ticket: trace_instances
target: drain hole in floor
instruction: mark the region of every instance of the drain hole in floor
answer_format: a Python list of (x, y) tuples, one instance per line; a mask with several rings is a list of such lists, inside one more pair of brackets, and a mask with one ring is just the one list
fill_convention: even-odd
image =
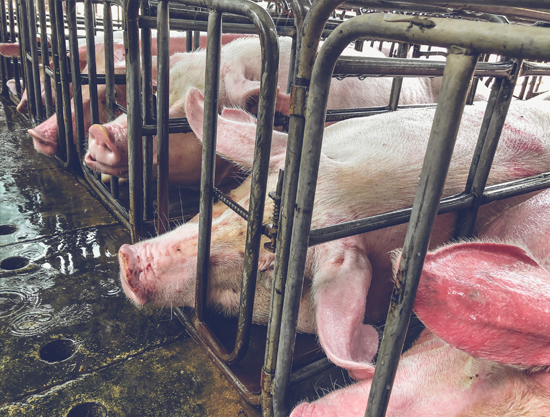
[(13, 270), (20, 269), (28, 265), (30, 261), (26, 258), (22, 257), (11, 257), (5, 259), (0, 262), (0, 268), (6, 270)]
[(12, 225), (0, 225), (0, 235), (8, 235), (14, 233), (16, 230), (17, 232), (17, 227)]
[(74, 354), (76, 350), (76, 346), (73, 340), (66, 339), (61, 339), (48, 343), (41, 348), (39, 352), (41, 359), (47, 362), (51, 363), (60, 362), (69, 358)]
[(69, 411), (67, 417), (107, 417), (107, 411), (106, 407), (101, 404), (89, 402), (90, 403), (83, 403), (78, 405)]

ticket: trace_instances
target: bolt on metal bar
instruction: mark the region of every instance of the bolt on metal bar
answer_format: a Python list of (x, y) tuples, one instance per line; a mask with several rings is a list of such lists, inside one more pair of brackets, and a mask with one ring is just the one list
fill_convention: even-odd
[(215, 179), (215, 168), (218, 110), (217, 106), (219, 90), (219, 83), (221, 52), (221, 31), (222, 15), (216, 10), (211, 10), (209, 15), (207, 37), (207, 57), (205, 79), (205, 91), (203, 133), (203, 141), (201, 179), (200, 206), (197, 266), (197, 273), (195, 293), (195, 311), (196, 319), (195, 328), (199, 326), (204, 320), (204, 312), (206, 308), (207, 292), (207, 285), (210, 267), (211, 229)]
[[(38, 60), (37, 31), (36, 33), (36, 12), (34, 6), (34, 0), (27, 2), (29, 43), (31, 56), (32, 78), (35, 102), (35, 117), (42, 122), (44, 114), (41, 93), (40, 72)], [(41, 44), (42, 48), (47, 47), (47, 42), (41, 39)]]
[(244, 219), (248, 221), (249, 215), (248, 211), (241, 206), (235, 202), (228, 196), (215, 187), (214, 188), (214, 193), (217, 198), (226, 205), (237, 214)]
[[(52, 107), (52, 99), (51, 78), (44, 73), (43, 82), (44, 84), (46, 118), (49, 118), (53, 114)], [(38, 9), (40, 26), (41, 40), (46, 40), (47, 38), (47, 25), (45, 9), (45, 3), (42, 1), (38, 1), (37, 4)], [(41, 41), (41, 49), (42, 65), (45, 69), (49, 64), (49, 51), (48, 47), (47, 42)], [(17, 82), (18, 85), (18, 78), (16, 78)]]
[(167, 128), (169, 119), (169, 92), (170, 84), (169, 73), (170, 69), (169, 56), (170, 38), (169, 9), (169, 1), (163, 0), (158, 2), (157, 17), (157, 75), (158, 79), (157, 90), (157, 204), (157, 230), (158, 234), (162, 234), (169, 230), (169, 177), (168, 173), (169, 161), (169, 132)]
[(127, 102), (128, 110), (127, 114), (128, 128), (129, 187), (129, 220), (131, 227), (132, 242), (137, 242), (142, 235), (143, 221), (143, 171), (141, 166), (143, 159), (142, 136), (142, 120), (140, 95), (141, 91), (141, 80), (139, 52), (139, 0), (125, 0), (123, 11), (125, 35), (124, 37), (125, 47), (127, 51), (126, 58), (127, 86)]
[(424, 162), (409, 224), (383, 335), (365, 417), (384, 417), (405, 337), (432, 228), (435, 221), (459, 126), (478, 55), (462, 48), (450, 48), (440, 94)]

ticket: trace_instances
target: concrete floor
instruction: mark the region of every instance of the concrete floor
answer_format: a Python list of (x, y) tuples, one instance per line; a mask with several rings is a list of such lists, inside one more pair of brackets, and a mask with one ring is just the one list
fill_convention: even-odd
[(121, 244), (130, 242), (129, 234), (70, 172), (60, 167), (56, 160), (37, 153), (26, 131), (29, 125), (3, 100), (0, 107), (0, 416), (250, 416), (260, 416), (260, 410), (247, 404), (194, 340), (190, 338), (179, 321), (168, 311), (139, 309), (127, 300), (119, 285), (117, 251)]

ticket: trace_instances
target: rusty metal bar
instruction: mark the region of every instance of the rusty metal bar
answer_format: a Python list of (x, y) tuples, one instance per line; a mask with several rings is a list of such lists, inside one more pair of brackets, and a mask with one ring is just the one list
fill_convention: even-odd
[[(393, 79), (391, 91), (390, 96), (389, 106), (392, 111), (395, 111), (398, 107), (401, 90), (403, 82), (403, 77), (397, 77)], [(398, 49), (397, 58), (406, 58), (409, 50), (410, 45), (407, 43), (400, 43)], [(380, 46), (382, 46), (382, 42), (380, 42)]]
[(45, 102), (46, 118), (49, 118), (53, 113), (52, 100), (52, 96), (51, 79), (46, 73), (45, 68), (49, 66), (49, 50), (47, 42), (45, 41), (47, 38), (47, 25), (45, 9), (45, 3), (42, 1), (37, 1), (39, 17), (41, 38), (41, 49), (42, 65), (44, 69), (43, 79), (45, 96)]
[[(18, 41), (15, 31), (15, 17), (13, 5), (13, 1), (9, 0), (9, 16), (10, 20), (9, 24), (10, 30), (10, 42), (14, 43)], [(20, 99), (22, 93), (21, 86), (21, 77), (20, 72), (19, 61), (16, 57), (12, 59), (13, 65), (13, 71), (14, 77), (16, 81), (16, 91)]]
[[(38, 59), (37, 33), (36, 30), (36, 12), (34, 6), (34, 0), (27, 2), (27, 10), (28, 14), (27, 18), (29, 34), (29, 43), (31, 56), (32, 78), (35, 102), (35, 112), (34, 116), (41, 121), (44, 119), (44, 115), (41, 92), (40, 71)], [(44, 40), (41, 38), (41, 45), (44, 49)], [(47, 41), (46, 46), (47, 48)]]
[(97, 84), (96, 53), (95, 42), (94, 23), (93, 21), (95, 16), (92, 9), (92, 0), (84, 0), (84, 11), (87, 52), (87, 62), (89, 82), (90, 108), (91, 125), (99, 123), (98, 97)]

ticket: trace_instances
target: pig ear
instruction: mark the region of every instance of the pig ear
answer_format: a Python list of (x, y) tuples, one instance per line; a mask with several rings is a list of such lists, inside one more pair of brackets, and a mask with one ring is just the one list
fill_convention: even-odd
[(416, 314), (431, 331), (449, 344), (474, 356), (526, 368), (550, 364), (550, 272), (541, 267), (525, 250), (511, 245), (482, 242), (452, 244), (427, 255), (414, 307)]
[(7, 57), (20, 57), (20, 48), (18, 43), (1, 43), (0, 46), (0, 55)]
[[(218, 117), (217, 140), (216, 150), (218, 154), (228, 160), (247, 168), (252, 168), (256, 133), (256, 124), (252, 122), (254, 120), (251, 116), (240, 110), (232, 109), (225, 114), (230, 116), (230, 118), (226, 118), (222, 115)], [(185, 108), (189, 124), (197, 136), (202, 140), (203, 134), (204, 104), (204, 98), (199, 89), (191, 88), (187, 95)], [(277, 131), (273, 131), (270, 164), (271, 169), (283, 168), (286, 150), (287, 140), (287, 135)]]
[(372, 361), (378, 349), (378, 333), (372, 326), (363, 324), (367, 294), (372, 276), (372, 266), (366, 257), (343, 248), (341, 241), (323, 245), (319, 250), (331, 255), (324, 259), (313, 279), (317, 331), (320, 343), (328, 358), (337, 365), (348, 370), (353, 379), (365, 379), (371, 377), (374, 373), (374, 367)]
[[(226, 93), (230, 102), (243, 108), (252, 113), (257, 113), (258, 109), (258, 103), (260, 91), (260, 81), (254, 81), (246, 79), (241, 73), (235, 72), (230, 72), (224, 78), (226, 89)], [(276, 111), (287, 116), (289, 113), (289, 109), (290, 95), (281, 93), (279, 86), (277, 89), (276, 104)]]

